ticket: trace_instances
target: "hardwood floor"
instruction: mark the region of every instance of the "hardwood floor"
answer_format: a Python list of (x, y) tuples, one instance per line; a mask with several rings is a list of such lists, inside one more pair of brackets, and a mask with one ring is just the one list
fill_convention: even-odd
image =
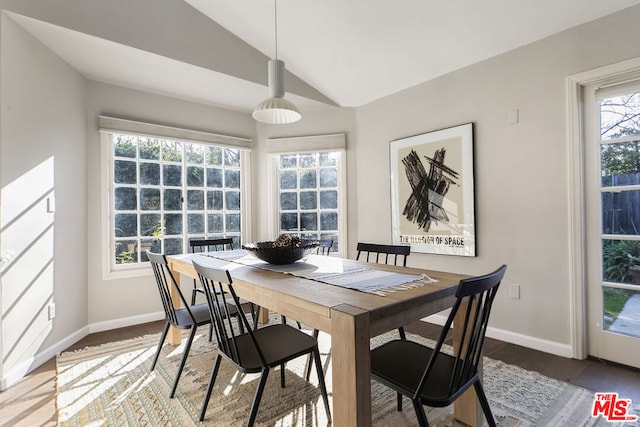
[[(595, 391), (608, 392), (618, 392), (621, 398), (631, 399), (634, 404), (640, 403), (640, 370), (591, 359), (582, 361), (567, 359), (496, 340), (486, 339), (484, 355), (530, 370)], [(55, 402), (55, 358), (50, 360), (32, 372), (17, 384), (0, 394), (0, 427), (14, 427), (55, 426), (57, 421)], [(92, 334), (67, 349), (72, 350), (161, 332), (164, 321), (159, 321), (135, 326)], [(405, 327), (408, 332), (435, 339), (441, 330), (439, 326), (421, 322), (417, 322)]]

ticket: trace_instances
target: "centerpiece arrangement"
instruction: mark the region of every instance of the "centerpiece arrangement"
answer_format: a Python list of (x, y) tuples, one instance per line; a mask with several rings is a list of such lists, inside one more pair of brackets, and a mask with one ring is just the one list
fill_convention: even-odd
[(310, 249), (317, 247), (317, 241), (303, 240), (296, 236), (292, 236), (285, 234), (281, 234), (276, 240), (259, 242), (246, 244), (242, 246), (244, 249), (253, 253), (260, 259), (271, 264), (290, 264), (295, 262), (302, 258), (307, 252)]

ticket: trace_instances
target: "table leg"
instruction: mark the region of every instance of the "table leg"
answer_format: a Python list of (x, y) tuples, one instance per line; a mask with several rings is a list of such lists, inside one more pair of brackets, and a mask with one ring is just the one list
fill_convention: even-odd
[(371, 394), (369, 333), (369, 313), (365, 310), (348, 305), (341, 305), (331, 309), (332, 369), (333, 415), (333, 426), (338, 427), (346, 426), (350, 427), (363, 426), (371, 427)]
[[(176, 346), (180, 345), (181, 341), (181, 331), (173, 326), (170, 326), (168, 334), (168, 343), (172, 346)], [(179, 308), (181, 304), (180, 298), (178, 293), (173, 286), (169, 286), (171, 299), (174, 307)], [(173, 273), (174, 277), (176, 281), (176, 283), (180, 288), (180, 273)], [(169, 283), (171, 283), (170, 280), (169, 278)]]
[[(454, 418), (472, 427), (474, 427), (482, 425), (483, 414), (473, 386), (471, 387), (454, 402)], [(454, 339), (454, 348), (458, 348), (465, 343), (461, 343), (462, 335), (461, 337), (465, 314), (467, 307), (467, 302), (461, 304), (454, 320), (454, 327), (453, 331)], [(479, 374), (482, 381), (482, 356), (478, 365)]]

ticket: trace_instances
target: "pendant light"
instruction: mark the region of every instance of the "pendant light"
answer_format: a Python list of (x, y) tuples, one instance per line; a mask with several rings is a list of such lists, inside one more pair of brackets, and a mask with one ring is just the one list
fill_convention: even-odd
[(270, 97), (259, 104), (253, 112), (252, 117), (256, 120), (264, 123), (273, 124), (283, 124), (296, 122), (302, 117), (297, 107), (291, 102), (284, 98), (284, 77), (285, 65), (283, 61), (277, 59), (277, 0), (274, 0), (275, 32), (275, 59), (269, 60), (268, 65), (268, 84), (270, 93)]

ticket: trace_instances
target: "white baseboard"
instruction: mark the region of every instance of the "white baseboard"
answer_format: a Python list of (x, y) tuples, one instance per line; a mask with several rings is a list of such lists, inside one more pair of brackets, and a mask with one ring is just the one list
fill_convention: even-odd
[[(486, 335), (487, 337), (514, 344), (563, 357), (572, 358), (574, 354), (571, 345), (542, 339), (488, 326)], [(445, 324), (447, 317), (440, 314), (436, 314), (421, 320), (443, 326)]]
[(93, 333), (141, 324), (161, 320), (165, 318), (164, 312), (155, 312), (152, 313), (124, 318), (110, 320), (101, 322), (93, 323), (88, 326), (89, 330), (89, 333)]
[(89, 334), (119, 328), (165, 319), (164, 312), (156, 312), (147, 314), (89, 324), (68, 336), (51, 346), (38, 353), (34, 356), (21, 362), (20, 364), (4, 374), (0, 380), (0, 391), (4, 391), (21, 380), (27, 374), (57, 355)]
[(0, 380), (0, 391), (4, 391), (21, 380), (26, 375), (75, 343), (89, 334), (89, 327), (85, 326), (79, 330), (69, 335), (60, 341), (38, 353), (34, 356), (23, 361), (20, 364), (4, 374)]

